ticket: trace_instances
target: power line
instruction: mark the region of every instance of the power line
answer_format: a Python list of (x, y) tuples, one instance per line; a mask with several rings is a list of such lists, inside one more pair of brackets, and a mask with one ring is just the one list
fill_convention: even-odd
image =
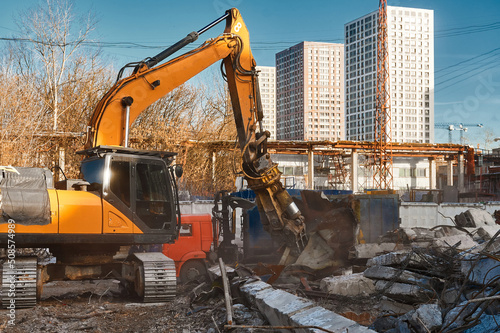
[[(433, 73), (436, 73), (452, 68), (470, 61), (475, 60), (484, 56), (484, 55), (492, 53), (492, 52), (500, 50), (500, 47), (490, 51), (482, 54), (471, 58), (467, 60), (462, 61), (447, 67)], [(495, 53), (474, 63), (466, 65), (461, 69), (463, 69), (466, 67), (476, 65), (480, 63), (484, 63), (487, 60), (492, 58), (494, 58), (487, 63), (489, 64), (498, 61), (498, 59), (494, 59), (499, 57), (500, 53)], [(445, 73), (435, 77), (435, 80), (439, 80), (441, 78), (452, 74), (456, 74), (455, 70), (450, 72), (446, 73)]]

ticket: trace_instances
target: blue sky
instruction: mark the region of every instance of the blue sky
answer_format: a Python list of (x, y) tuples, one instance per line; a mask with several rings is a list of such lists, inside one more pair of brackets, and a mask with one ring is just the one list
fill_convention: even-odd
[[(99, 21), (93, 38), (104, 43), (119, 43), (118, 47), (105, 46), (103, 50), (115, 67), (119, 68), (127, 62), (140, 60), (154, 55), (183, 37), (191, 31), (199, 29), (221, 15), (226, 8), (238, 7), (250, 32), (253, 53), (258, 64), (273, 66), (276, 53), (304, 40), (310, 41), (343, 42), (343, 27), (345, 23), (378, 9), (378, 0), (287, 1), (237, 0), (174, 1), (170, 0), (136, 1), (132, 0), (75, 0), (75, 10), (84, 13), (92, 11)], [(484, 123), (484, 128), (470, 128), (466, 135), (471, 144), (485, 146), (485, 133), (500, 138), (500, 1), (494, 0), (465, 1), (461, 0), (388, 0), (388, 5), (433, 9), (435, 21), (435, 123)], [(36, 4), (38, 0), (19, 0), (15, 1), (3, 1), (0, 13), (0, 37), (11, 37), (17, 29), (13, 19), (23, 10)], [(200, 42), (221, 33), (224, 28), (223, 23), (200, 37)], [(448, 131), (436, 129), (436, 142), (447, 142)], [(453, 132), (454, 142), (458, 142), (459, 131)], [(143, 46), (131, 46), (125, 43), (136, 43)]]

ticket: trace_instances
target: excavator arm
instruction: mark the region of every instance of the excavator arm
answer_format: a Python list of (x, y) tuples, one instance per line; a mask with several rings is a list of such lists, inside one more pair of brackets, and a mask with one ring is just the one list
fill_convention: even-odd
[[(118, 80), (98, 104), (90, 120), (86, 146), (88, 148), (104, 145), (128, 146), (128, 130), (130, 125), (147, 107), (211, 65), (222, 59), (224, 67), (232, 103), (239, 144), (242, 152), (242, 170), (250, 188), (255, 191), (257, 204), (264, 227), (273, 237), (286, 244), (295, 252), (300, 252), (303, 248), (306, 240), (304, 218), (290, 196), (284, 189), (280, 181), (281, 174), (276, 164), (271, 161), (266, 145), (269, 132), (263, 130), (261, 122), (263, 116), (258, 85), (258, 73), (255, 68), (256, 64), (250, 49), (249, 33), (238, 10), (233, 8), (223, 16), (197, 32), (193, 32), (183, 39), (154, 57), (128, 66), (133, 68), (133, 72), (130, 76)], [(224, 33), (216, 38), (208, 40), (197, 48), (160, 65), (156, 65), (178, 50), (197, 39), (199, 35), (225, 19), (226, 27)]]

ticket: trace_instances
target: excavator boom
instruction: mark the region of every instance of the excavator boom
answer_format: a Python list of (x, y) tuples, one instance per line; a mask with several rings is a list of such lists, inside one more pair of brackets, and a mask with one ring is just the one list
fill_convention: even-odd
[[(280, 182), (281, 174), (276, 164), (271, 161), (266, 145), (269, 132), (263, 131), (261, 121), (263, 116), (258, 85), (258, 73), (255, 68), (256, 64), (251, 51), (248, 30), (238, 10), (234, 8), (221, 17), (197, 32), (190, 33), (183, 39), (154, 57), (129, 65), (135, 69), (130, 76), (118, 80), (98, 104), (90, 120), (88, 137), (86, 147), (90, 148), (102, 145), (111, 146), (128, 146), (128, 130), (130, 125), (147, 107), (211, 65), (222, 59), (229, 88), (240, 148), (242, 152), (242, 170), (249, 185), (256, 193), (258, 207), (264, 227), (274, 236), (297, 252), (303, 248), (305, 239), (305, 230), (304, 219), (297, 207)], [(197, 48), (162, 64), (160, 62), (186, 45), (194, 41), (204, 32), (225, 19), (226, 27), (223, 34), (216, 38), (208, 40)]]

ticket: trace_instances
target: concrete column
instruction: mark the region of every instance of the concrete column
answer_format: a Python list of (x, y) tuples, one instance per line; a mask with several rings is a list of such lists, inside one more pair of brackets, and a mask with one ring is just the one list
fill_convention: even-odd
[(447, 165), (447, 185), (449, 186), (453, 186), (453, 162), (452, 160), (448, 160)]
[(351, 155), (351, 189), (354, 193), (358, 191), (358, 152), (354, 149), (353, 148)]
[(308, 152), (308, 189), (313, 190), (314, 190), (314, 155), (312, 150), (311, 148)]
[(429, 159), (429, 188), (432, 189), (436, 189), (437, 173), (436, 166), (436, 162), (434, 158), (432, 157), (430, 158)]
[(458, 157), (458, 166), (457, 164), (458, 172), (458, 188), (459, 192), (461, 192), (465, 190), (464, 185), (464, 158), (463, 154), (459, 154)]

